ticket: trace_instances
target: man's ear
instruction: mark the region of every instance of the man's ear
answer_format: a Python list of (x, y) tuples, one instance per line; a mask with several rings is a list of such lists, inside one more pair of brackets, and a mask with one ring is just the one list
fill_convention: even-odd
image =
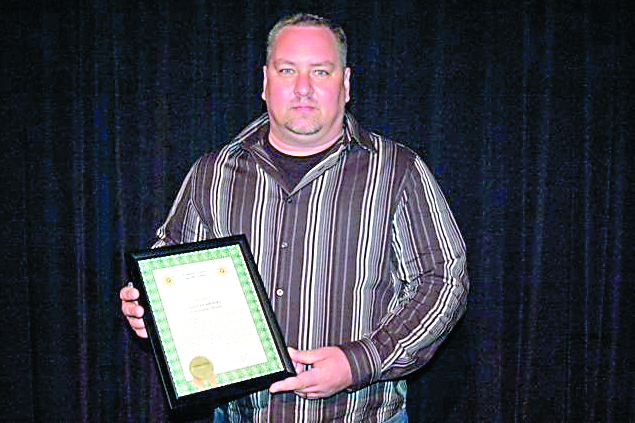
[(346, 96), (345, 100), (347, 104), (348, 103), (350, 99), (350, 83), (351, 69), (347, 66), (344, 71), (344, 82), (343, 80), (345, 91)]
[(263, 89), (261, 94), (261, 98), (265, 101), (266, 101), (266, 94), (265, 94), (267, 83), (267, 67), (265, 64), (263, 67)]

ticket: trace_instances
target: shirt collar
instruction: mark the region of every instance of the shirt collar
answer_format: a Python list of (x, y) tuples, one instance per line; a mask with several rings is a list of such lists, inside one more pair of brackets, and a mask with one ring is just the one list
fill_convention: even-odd
[(375, 152), (376, 150), (369, 133), (360, 126), (355, 118), (348, 112), (345, 113), (345, 131), (344, 142), (350, 150), (357, 144), (370, 152)]
[[(349, 150), (353, 149), (357, 145), (371, 152), (375, 152), (376, 150), (369, 133), (360, 126), (352, 114), (346, 111), (344, 122), (344, 136), (340, 142)], [(267, 112), (253, 122), (235, 138), (237, 141), (241, 141), (242, 147), (247, 150), (251, 150), (255, 147), (260, 149), (266, 143), (269, 130), (269, 118)]]

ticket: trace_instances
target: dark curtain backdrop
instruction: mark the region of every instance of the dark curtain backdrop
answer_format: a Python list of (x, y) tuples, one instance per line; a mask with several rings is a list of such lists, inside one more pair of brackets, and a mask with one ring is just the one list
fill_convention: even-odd
[(0, 76), (3, 192), (2, 389), (0, 404), (4, 420), (103, 421), (163, 420), (169, 418), (151, 355), (131, 335), (119, 311), (118, 291), (125, 279), (123, 252), (149, 246), (189, 166), (199, 155), (222, 144), (265, 109), (260, 96), (265, 33), (278, 18), (287, 12), (310, 11), (341, 21), (349, 37), (353, 95), (349, 107), (366, 127), (385, 133), (421, 153), (440, 182), (466, 239), (472, 285), (467, 314), (434, 361), (410, 378), (409, 405), (410, 421), (635, 421), (633, 305), (633, 153), (634, 7), (630, 1), (533, 2), (373, 1), (210, 1), (199, 0), (36, 2), (27, 1), (2, 2), (2, 70)]

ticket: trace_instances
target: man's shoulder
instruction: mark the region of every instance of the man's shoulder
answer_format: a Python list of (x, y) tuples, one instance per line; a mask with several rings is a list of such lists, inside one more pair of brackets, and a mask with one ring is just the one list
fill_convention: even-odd
[(206, 153), (198, 159), (198, 163), (205, 165), (238, 157), (244, 154), (248, 146), (258, 142), (262, 130), (267, 127), (269, 122), (268, 115), (265, 113), (248, 124), (241, 132), (228, 142)]
[(363, 144), (370, 146), (369, 150), (377, 154), (385, 156), (390, 159), (396, 159), (400, 161), (412, 162), (418, 158), (420, 159), (420, 155), (407, 145), (391, 138), (380, 133), (369, 130), (366, 130), (360, 127), (359, 134)]
[(401, 159), (408, 160), (414, 160), (418, 155), (415, 151), (402, 142), (396, 141), (389, 137), (375, 131), (367, 129), (359, 123), (351, 113), (347, 113), (347, 130), (351, 138), (355, 139), (359, 145), (371, 154), (376, 153), (381, 155), (387, 153), (392, 155), (395, 154)]

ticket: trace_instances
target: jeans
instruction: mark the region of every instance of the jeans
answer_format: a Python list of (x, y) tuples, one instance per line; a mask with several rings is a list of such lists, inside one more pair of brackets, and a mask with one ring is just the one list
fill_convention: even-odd
[(408, 423), (408, 417), (406, 412), (405, 410), (398, 413), (384, 422), (385, 423)]

